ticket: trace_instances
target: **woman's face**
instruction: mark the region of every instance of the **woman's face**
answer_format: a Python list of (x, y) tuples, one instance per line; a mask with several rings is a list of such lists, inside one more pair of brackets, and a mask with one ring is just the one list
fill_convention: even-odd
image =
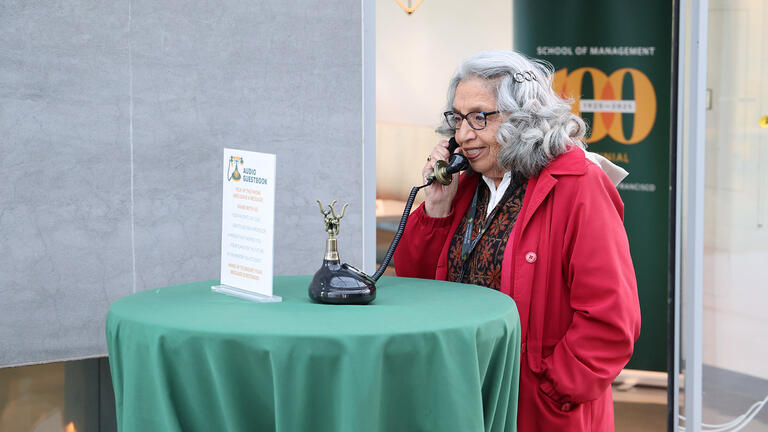
[[(472, 129), (466, 120), (462, 120), (455, 133), (455, 137), (463, 152), (468, 159), (473, 170), (491, 178), (502, 178), (504, 173), (498, 164), (498, 157), (500, 146), (496, 139), (498, 128), (504, 117), (500, 114), (495, 114), (487, 117), (486, 127), (481, 130)], [(487, 81), (477, 78), (462, 81), (458, 84), (455, 94), (453, 105), (453, 111), (465, 115), (471, 112), (491, 112), (497, 110), (496, 99)]]

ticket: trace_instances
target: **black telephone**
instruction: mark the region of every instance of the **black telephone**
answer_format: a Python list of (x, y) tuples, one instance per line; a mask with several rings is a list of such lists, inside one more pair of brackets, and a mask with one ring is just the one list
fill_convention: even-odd
[(403, 233), (415, 196), (419, 190), (430, 185), (435, 181), (447, 186), (451, 183), (453, 174), (469, 168), (469, 162), (463, 154), (453, 152), (459, 147), (454, 137), (450, 137), (448, 149), (450, 154), (448, 162), (441, 160), (436, 161), (433, 173), (427, 177), (427, 182), (423, 185), (412, 188), (396, 233), (382, 263), (374, 275), (370, 276), (346, 263), (341, 263), (335, 248), (335, 239), (328, 239), (333, 242), (327, 249), (325, 258), (321, 267), (315, 274), (309, 286), (309, 297), (314, 301), (322, 303), (339, 304), (367, 304), (375, 299), (376, 289), (375, 284), (384, 272), (392, 258), (395, 250)]

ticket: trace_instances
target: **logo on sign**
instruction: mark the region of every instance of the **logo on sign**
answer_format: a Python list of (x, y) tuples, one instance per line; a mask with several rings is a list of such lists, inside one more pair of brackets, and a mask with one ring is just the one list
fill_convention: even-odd
[(241, 175), (239, 171), (239, 166), (244, 164), (243, 158), (235, 156), (231, 156), (230, 158), (228, 171), (227, 174), (227, 181), (233, 181), (237, 182), (241, 180)]
[[(553, 86), (558, 94), (575, 101), (572, 111), (577, 115), (589, 112), (593, 113), (592, 135), (585, 141), (589, 143), (598, 141), (608, 136), (618, 143), (629, 145), (638, 143), (647, 137), (655, 123), (657, 111), (657, 102), (654, 88), (647, 76), (642, 72), (633, 68), (621, 68), (608, 75), (596, 68), (590, 67), (582, 67), (569, 72), (566, 68), (555, 71)], [(586, 74), (591, 78), (595, 99), (582, 99), (582, 89)], [(626, 79), (631, 79), (633, 99), (627, 99), (622, 93), (623, 84)], [(631, 131), (625, 131), (623, 127), (622, 115), (633, 115), (633, 126)]]

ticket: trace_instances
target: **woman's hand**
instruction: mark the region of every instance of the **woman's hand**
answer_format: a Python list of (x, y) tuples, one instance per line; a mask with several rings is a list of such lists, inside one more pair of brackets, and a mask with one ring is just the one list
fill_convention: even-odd
[[(435, 180), (426, 190), (425, 209), (428, 216), (433, 217), (445, 217), (449, 215), (451, 210), (452, 201), (456, 194), (458, 185), (458, 179), (459, 173), (454, 173), (451, 184), (444, 186)], [(448, 149), (448, 141), (440, 141), (433, 149), (429, 157), (427, 162), (422, 170), (422, 174), (424, 178), (433, 173), (435, 164), (437, 160), (442, 160), (447, 161), (450, 155)], [(461, 152), (460, 148), (457, 148), (456, 152)]]

